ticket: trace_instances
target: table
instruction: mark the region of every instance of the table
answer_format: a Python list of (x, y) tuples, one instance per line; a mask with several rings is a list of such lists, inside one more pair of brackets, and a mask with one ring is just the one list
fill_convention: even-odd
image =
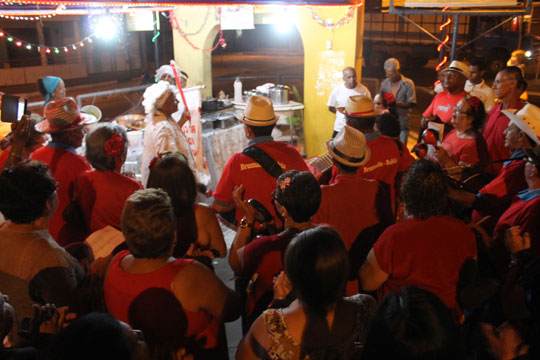
[(247, 146), (248, 139), (246, 138), (243, 124), (239, 124), (225, 129), (217, 129), (204, 131), (202, 135), (203, 149), (211, 179), (209, 186), (209, 188), (215, 190), (216, 187), (222, 172), (226, 164), (233, 154), (240, 152)]

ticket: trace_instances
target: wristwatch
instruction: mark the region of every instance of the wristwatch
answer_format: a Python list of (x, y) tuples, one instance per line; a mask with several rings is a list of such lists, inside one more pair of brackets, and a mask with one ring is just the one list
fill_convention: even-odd
[(240, 227), (241, 229), (250, 228), (253, 226), (253, 223), (248, 222), (247, 218), (245, 217), (243, 217), (240, 221)]

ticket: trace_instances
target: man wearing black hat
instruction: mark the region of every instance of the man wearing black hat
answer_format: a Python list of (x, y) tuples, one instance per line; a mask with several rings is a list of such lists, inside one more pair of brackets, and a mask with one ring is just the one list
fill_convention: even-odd
[[(246, 148), (243, 153), (236, 153), (228, 160), (216, 189), (213, 194), (214, 200), (212, 207), (219, 212), (226, 212), (236, 208), (233, 199), (233, 190), (239, 186), (243, 186), (243, 196), (245, 200), (253, 198), (263, 204), (270, 212), (274, 218), (278, 220), (272, 201), (271, 193), (276, 187), (276, 177), (270, 174), (261, 163), (245, 153)], [(241, 120), (244, 124), (246, 136), (248, 140), (248, 148), (255, 147), (267, 154), (276, 165), (272, 168), (279, 168), (278, 171), (284, 172), (290, 170), (308, 171), (305, 161), (294, 147), (284, 143), (274, 141), (271, 134), (277, 120), (274, 113), (272, 102), (267, 98), (260, 96), (252, 96), (249, 100)], [(242, 213), (236, 210), (236, 220), (241, 224)], [(246, 227), (254, 224), (245, 224)]]

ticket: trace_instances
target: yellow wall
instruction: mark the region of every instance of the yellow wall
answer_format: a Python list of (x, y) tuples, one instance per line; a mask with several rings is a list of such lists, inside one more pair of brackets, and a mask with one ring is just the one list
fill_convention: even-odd
[[(296, 13), (297, 17), (296, 24), (302, 37), (304, 49), (304, 103), (305, 107), (304, 120), (304, 127), (306, 142), (306, 152), (308, 157), (319, 155), (325, 152), (324, 142), (332, 136), (335, 115), (328, 111), (327, 102), (330, 94), (334, 87), (342, 81), (342, 70), (348, 66), (354, 66), (357, 70), (359, 82), (361, 74), (361, 58), (356, 56), (362, 52), (356, 43), (361, 43), (361, 29), (356, 28), (362, 26), (363, 21), (358, 22), (359, 16), (363, 17), (363, 8), (357, 8), (351, 21), (347, 24), (333, 30), (323, 27), (313, 19), (311, 8), (306, 7), (296, 7)], [(324, 20), (330, 18), (336, 22), (346, 14), (348, 6), (333, 6), (331, 7), (318, 7), (314, 8), (319, 17)], [(327, 48), (327, 41), (331, 41), (331, 49)]]
[[(205, 51), (193, 49), (179, 33), (177, 30), (173, 30), (174, 58), (180, 68), (189, 75), (189, 85), (199, 85), (203, 84), (207, 87), (200, 92), (203, 98), (212, 95), (212, 82), (211, 53)], [(195, 35), (188, 36), (189, 40), (197, 47), (201, 49), (207, 49), (212, 47), (215, 37), (218, 32), (217, 7), (197, 6), (180, 6), (175, 9), (175, 14), (181, 28), (187, 34), (191, 34), (199, 30), (209, 11), (206, 23), (199, 33)]]
[[(304, 127), (306, 142), (306, 154), (310, 157), (325, 153), (324, 142), (331, 137), (335, 115), (329, 112), (326, 103), (333, 88), (342, 81), (342, 70), (348, 66), (355, 66), (359, 82), (361, 77), (363, 18), (363, 7), (355, 8), (353, 17), (349, 23), (333, 30), (323, 27), (313, 19), (311, 8), (304, 6), (296, 6), (291, 9), (291, 19), (296, 25), (302, 37), (304, 49), (304, 103), (305, 107), (304, 120)], [(203, 97), (212, 95), (211, 60), (211, 53), (193, 49), (177, 32), (173, 30), (174, 50), (175, 59), (181, 68), (188, 73), (192, 84), (205, 84), (206, 88), (203, 92)], [(206, 15), (208, 7), (200, 6), (180, 6), (174, 11), (184, 32), (189, 33), (197, 31)], [(200, 33), (188, 38), (199, 48), (211, 48), (218, 30), (216, 18), (217, 7), (212, 7), (208, 22)], [(313, 8), (322, 20), (332, 19), (334, 23), (346, 15), (349, 6), (321, 6)], [(256, 7), (256, 13), (264, 13), (273, 11), (272, 6), (264, 7)], [(332, 48), (327, 48), (329, 40)]]

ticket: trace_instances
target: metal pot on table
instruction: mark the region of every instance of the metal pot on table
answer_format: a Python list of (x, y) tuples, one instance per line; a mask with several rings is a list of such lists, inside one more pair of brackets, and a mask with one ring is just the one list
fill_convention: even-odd
[(269, 98), (272, 100), (273, 104), (279, 105), (283, 105), (288, 104), (289, 100), (288, 95), (289, 97), (289, 87), (284, 85), (278, 85), (271, 87), (269, 90)]

